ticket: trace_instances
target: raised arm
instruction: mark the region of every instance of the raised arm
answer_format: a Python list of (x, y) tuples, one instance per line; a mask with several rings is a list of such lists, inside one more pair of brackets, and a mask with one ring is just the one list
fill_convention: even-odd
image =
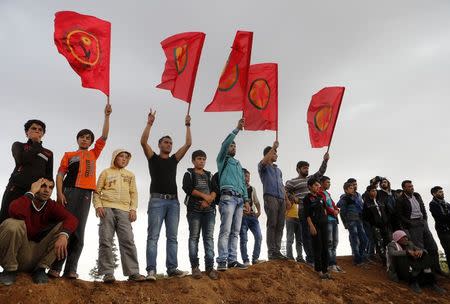
[(106, 141), (108, 137), (109, 131), (109, 121), (110, 115), (112, 112), (112, 108), (110, 104), (107, 104), (105, 107), (104, 114), (105, 114), (103, 126), (102, 131), (102, 139)]
[(325, 174), (327, 168), (327, 164), (330, 157), (328, 152), (324, 154), (323, 161), (318, 171), (312, 175), (312, 178), (319, 179)]
[(270, 150), (263, 158), (261, 161), (262, 164), (264, 165), (268, 165), (273, 157), (273, 156), (276, 152), (277, 148), (279, 147), (279, 143), (278, 141), (274, 141), (274, 142), (271, 149)]
[(154, 154), (154, 152), (148, 143), (148, 141), (150, 133), (151, 128), (155, 120), (156, 111), (152, 112), (151, 108), (150, 111), (148, 115), (146, 126), (143, 131), (140, 142), (143, 149), (144, 153), (148, 159), (152, 158)]
[(217, 164), (219, 172), (221, 171), (226, 157), (228, 155), (228, 151), (229, 147), (238, 133), (239, 133), (239, 131), (243, 130), (244, 124), (244, 120), (242, 117), (238, 122), (237, 126), (226, 138), (223, 142), (220, 150), (217, 157)]
[(175, 157), (177, 161), (180, 161), (184, 156), (189, 149), (192, 144), (191, 130), (190, 127), (191, 123), (191, 119), (190, 115), (186, 115), (185, 119), (186, 133), (186, 137), (185, 144), (175, 153)]

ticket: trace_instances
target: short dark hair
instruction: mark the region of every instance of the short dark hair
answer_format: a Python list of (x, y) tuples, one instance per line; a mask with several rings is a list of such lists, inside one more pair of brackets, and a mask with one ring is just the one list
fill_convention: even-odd
[(193, 152), (192, 155), (192, 161), (193, 161), (198, 157), (205, 157), (205, 158), (207, 157), (205, 152), (201, 150), (197, 150)]
[(315, 183), (319, 183), (319, 182), (318, 180), (314, 178), (310, 178), (307, 182), (308, 187), (310, 187), (314, 185)]
[(372, 190), (376, 190), (378, 188), (374, 185), (369, 185), (368, 187), (367, 185), (366, 191), (369, 192)]
[(433, 186), (435, 187), (431, 188), (431, 191), (430, 191), (433, 196), (439, 191), (443, 189), (441, 186)]
[(327, 176), (323, 175), (320, 179), (321, 184), (322, 183), (328, 180), (329, 180), (331, 179)]
[(413, 182), (410, 180), (404, 180), (404, 182), (403, 180), (401, 184), (402, 190), (404, 188), (406, 184), (411, 183)]
[(350, 183), (354, 183), (358, 181), (354, 178), (348, 178), (347, 182)]
[(32, 120), (28, 120), (24, 125), (24, 129), (26, 133), (27, 132), (31, 126), (32, 124), (36, 124), (42, 127), (44, 135), (46, 131), (46, 124), (40, 120), (34, 119), (30, 119)]
[(353, 183), (352, 182), (348, 182), (348, 181), (344, 183), (343, 187), (344, 191), (348, 190), (352, 185), (353, 187)]
[(158, 140), (158, 145), (161, 144), (164, 139), (168, 139), (172, 140), (172, 138), (170, 136), (166, 135), (162, 137)]
[(306, 161), (299, 161), (297, 164), (297, 169), (299, 169), (303, 167), (308, 166), (309, 168), (309, 163)]
[(90, 135), (91, 139), (91, 143), (93, 143), (95, 138), (94, 134), (91, 130), (87, 129), (83, 129), (79, 131), (76, 137), (77, 140), (81, 137), (85, 135)]
[(263, 155), (265, 156), (269, 153), (272, 148), (271, 146), (266, 146), (268, 147), (265, 147), (263, 151)]
[(245, 176), (245, 174), (250, 174), (250, 173), (246, 168), (242, 168), (242, 170)]

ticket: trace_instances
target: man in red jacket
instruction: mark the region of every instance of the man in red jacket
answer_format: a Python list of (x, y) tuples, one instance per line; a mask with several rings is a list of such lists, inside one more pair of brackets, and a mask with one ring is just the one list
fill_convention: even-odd
[(31, 189), (23, 196), (13, 201), (9, 207), (9, 218), (0, 225), (0, 265), (5, 270), (0, 275), (0, 284), (9, 285), (14, 284), (17, 271), (32, 272), (33, 281), (38, 284), (47, 283), (48, 279), (45, 270), (52, 264), (55, 259), (61, 260), (67, 256), (67, 241), (70, 235), (77, 227), (78, 221), (72, 214), (59, 204), (50, 199), (54, 186), (54, 181), (41, 178), (31, 185)]

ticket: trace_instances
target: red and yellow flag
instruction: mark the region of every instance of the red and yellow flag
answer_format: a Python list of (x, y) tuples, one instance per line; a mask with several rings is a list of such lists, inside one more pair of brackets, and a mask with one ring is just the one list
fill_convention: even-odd
[(255, 64), (250, 66), (248, 74), (248, 79), (247, 92), (244, 107), (245, 129), (248, 130), (278, 130), (278, 67), (276, 63), (263, 63), (261, 64)]
[(243, 111), (243, 105), (245, 98), (247, 82), (248, 82), (248, 71), (250, 64), (252, 46), (253, 32), (239, 31), (236, 34), (230, 55), (222, 72), (215, 95), (211, 103), (205, 108), (205, 112), (239, 111)]
[(165, 65), (165, 69), (162, 75), (161, 83), (156, 87), (163, 89), (170, 90), (173, 96), (174, 97), (185, 101), (189, 103), (191, 102), (193, 90), (195, 83), (198, 66), (206, 34), (199, 32), (187, 32), (174, 35), (162, 41), (161, 44), (167, 59)]
[(97, 89), (109, 96), (110, 52), (111, 28), (111, 23), (97, 18), (93, 16), (79, 14), (75, 12), (67, 11), (60, 11), (55, 14), (54, 27), (54, 40), (59, 53), (66, 57), (70, 65), (81, 78), (83, 87)]
[(325, 87), (317, 93), (313, 95), (307, 113), (307, 121), (309, 128), (310, 140), (313, 148), (318, 148), (326, 146), (329, 146), (333, 135), (335, 126), (338, 116), (345, 88), (346, 87)]

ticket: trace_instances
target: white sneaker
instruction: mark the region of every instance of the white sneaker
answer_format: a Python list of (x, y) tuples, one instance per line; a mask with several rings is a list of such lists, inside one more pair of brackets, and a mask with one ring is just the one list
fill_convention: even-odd
[(151, 271), (148, 271), (146, 278), (146, 280), (151, 281), (156, 281), (156, 272), (153, 270), (149, 270)]
[(243, 264), (248, 267), (249, 266), (251, 265), (250, 262), (251, 261), (245, 261)]

